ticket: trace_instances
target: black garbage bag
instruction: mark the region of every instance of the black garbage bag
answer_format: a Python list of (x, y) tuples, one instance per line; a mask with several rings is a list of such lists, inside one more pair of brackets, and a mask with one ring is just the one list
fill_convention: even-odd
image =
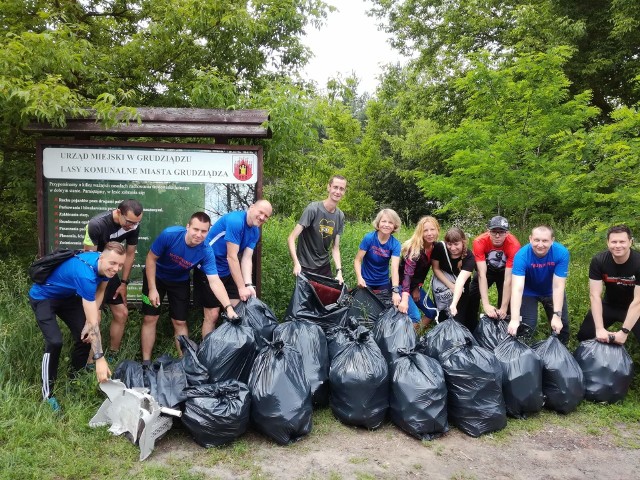
[[(162, 365), (166, 364), (170, 365), (177, 360), (168, 354), (164, 354), (159, 357), (151, 364), (147, 366), (143, 365), (142, 367), (143, 375), (144, 387), (148, 389), (150, 395), (160, 403), (158, 399), (160, 394), (158, 390), (158, 373)], [(171, 379), (164, 379), (164, 388), (166, 390), (171, 388)], [(165, 399), (165, 403), (160, 404), (164, 406), (168, 406)], [(170, 389), (166, 394), (171, 395)]]
[(508, 322), (500, 319), (494, 319), (486, 315), (481, 315), (477, 326), (473, 333), (473, 335), (479, 346), (483, 347), (491, 351), (493, 351), (500, 342), (509, 335), (507, 330), (508, 326)]
[(198, 346), (190, 339), (186, 336), (180, 335), (178, 339), (183, 355), (181, 360), (182, 362), (188, 385), (193, 386), (201, 385), (209, 383), (209, 376), (207, 368), (200, 362), (197, 356)]
[(543, 393), (545, 397), (544, 407), (565, 414), (574, 411), (583, 399), (585, 393), (583, 372), (577, 362), (568, 350), (558, 339), (555, 333), (548, 338), (533, 345), (534, 350), (542, 360), (543, 366)]
[(627, 394), (633, 378), (633, 361), (623, 345), (602, 343), (594, 339), (581, 342), (574, 353), (574, 357), (581, 368), (584, 375), (585, 391), (585, 399), (596, 402), (602, 402), (613, 403), (624, 399)]
[(379, 348), (365, 327), (360, 326), (354, 333), (353, 339), (349, 341), (331, 362), (329, 376), (331, 392), (330, 405), (335, 416), (341, 421), (350, 425), (360, 426), (370, 429), (375, 429), (383, 424), (389, 404), (389, 380), (387, 363)]
[(255, 336), (253, 329), (242, 324), (242, 319), (238, 317), (226, 321), (219, 327), (207, 335), (202, 342), (198, 351), (198, 360), (208, 369), (210, 383), (214, 383), (230, 379), (235, 379), (242, 382), (247, 383), (257, 351)]
[(234, 309), (237, 315), (241, 317), (243, 325), (251, 327), (254, 331), (257, 345), (259, 350), (266, 345), (263, 339), (270, 341), (273, 339), (273, 333), (278, 324), (278, 321), (274, 313), (266, 304), (256, 297), (251, 297), (245, 302), (240, 302)]
[(301, 354), (306, 378), (310, 385), (313, 404), (319, 406), (327, 406), (329, 401), (329, 358), (326, 337), (319, 325), (305, 320), (295, 320), (281, 323), (274, 332), (274, 338), (279, 339), (292, 346)]
[(235, 380), (226, 380), (218, 383), (189, 387), (184, 391), (186, 398), (184, 409), (181, 419), (185, 427), (190, 433), (198, 444), (206, 448), (218, 446), (232, 442), (247, 431), (250, 418), (251, 395), (248, 386)]
[(256, 429), (274, 440), (279, 444), (283, 445), (298, 441), (310, 432), (312, 427), (312, 408), (311, 391), (304, 374), (304, 368), (301, 355), (298, 351), (281, 340), (276, 339), (261, 350), (256, 359), (251, 372), (249, 387), (252, 393), (251, 414), (251, 420)]
[(144, 375), (142, 365), (138, 362), (131, 360), (124, 360), (118, 364), (113, 374), (113, 379), (119, 380), (123, 382), (127, 388), (135, 388), (144, 387)]
[(516, 418), (526, 418), (527, 414), (539, 412), (542, 408), (544, 401), (542, 390), (542, 362), (538, 355), (527, 345), (517, 338), (508, 334), (497, 346), (493, 352), (502, 367), (503, 377), (502, 384), (507, 413)]
[(445, 376), (448, 393), (448, 418), (451, 423), (470, 436), (475, 437), (504, 428), (507, 423), (506, 408), (502, 392), (502, 368), (492, 352), (479, 346), (473, 346), (470, 340), (465, 344), (452, 347), (441, 354), (440, 360)]
[(172, 359), (172, 361), (163, 361), (154, 363), (154, 368), (156, 372), (156, 395), (153, 396), (160, 405), (170, 408), (176, 408), (187, 399), (184, 391), (188, 386), (187, 379), (182, 362), (178, 359)]
[(367, 288), (361, 288), (357, 287), (349, 292), (345, 302), (349, 304), (348, 317), (356, 317), (359, 321), (359, 323), (369, 329), (373, 328), (381, 313), (387, 309), (385, 305), (371, 289)]
[(354, 333), (359, 325), (358, 319), (353, 316), (351, 317), (346, 317), (340, 326), (332, 327), (326, 331), (326, 337), (328, 349), (329, 362), (330, 364), (332, 360), (347, 343), (353, 340)]
[(283, 320), (304, 319), (317, 323), (325, 331), (334, 326), (340, 325), (341, 321), (347, 316), (349, 307), (345, 302), (347, 291), (346, 284), (340, 284), (337, 280), (308, 272), (298, 274), (294, 291)]
[(350, 330), (355, 332), (358, 328), (360, 326), (364, 326), (361, 321), (362, 319), (357, 316), (347, 316), (341, 321), (340, 326), (348, 328)]
[(477, 343), (470, 331), (463, 325), (453, 318), (449, 318), (440, 322), (425, 335), (421, 337), (416, 346), (415, 350), (439, 360), (441, 354), (456, 345), (466, 344), (469, 340), (473, 346), (477, 346)]
[(390, 366), (391, 387), (390, 396), (390, 415), (392, 422), (409, 434), (421, 440), (433, 440), (449, 430), (447, 418), (447, 390), (443, 369), (437, 361), (421, 353), (400, 349), (398, 353), (399, 357)]
[(398, 311), (395, 307), (391, 307), (383, 312), (371, 332), (375, 341), (379, 347), (383, 355), (389, 364), (396, 360), (399, 356), (398, 349), (413, 350), (416, 345), (417, 338), (413, 324), (409, 316)]

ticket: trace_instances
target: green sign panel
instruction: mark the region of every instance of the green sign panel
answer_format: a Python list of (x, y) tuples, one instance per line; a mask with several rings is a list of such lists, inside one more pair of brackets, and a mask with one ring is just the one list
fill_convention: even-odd
[(138, 300), (142, 281), (142, 268), (151, 243), (164, 228), (175, 225), (186, 225), (193, 212), (204, 211), (210, 215), (213, 223), (222, 215), (231, 211), (245, 209), (256, 200), (261, 152), (258, 147), (191, 146), (170, 144), (150, 147), (144, 144), (92, 142), (87, 144), (70, 143), (58, 144), (41, 142), (39, 156), (42, 160), (40, 184), (41, 244), (46, 252), (58, 248), (82, 248), (86, 225), (92, 217), (102, 212), (116, 208), (121, 201), (131, 198), (138, 200), (144, 206), (144, 213), (131, 280), (129, 291), (130, 301)]

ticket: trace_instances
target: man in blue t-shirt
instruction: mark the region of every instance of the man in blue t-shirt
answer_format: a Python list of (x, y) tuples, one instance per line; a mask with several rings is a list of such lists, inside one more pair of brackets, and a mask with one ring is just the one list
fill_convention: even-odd
[(529, 239), (530, 243), (521, 248), (515, 255), (512, 273), (511, 318), (508, 328), (510, 335), (516, 335), (521, 322), (529, 326), (533, 332), (537, 325), (538, 302), (542, 304), (553, 331), (557, 334), (560, 341), (566, 345), (569, 338), (569, 323), (565, 289), (570, 257), (569, 252), (564, 246), (554, 241), (553, 228), (546, 226), (538, 226), (533, 229)]
[(100, 307), (108, 281), (122, 269), (125, 261), (125, 249), (119, 242), (108, 242), (104, 247), (103, 252), (86, 252), (78, 254), (59, 265), (49, 276), (44, 284), (34, 284), (29, 291), (29, 301), (45, 340), (45, 350), (42, 361), (42, 391), (43, 397), (55, 412), (61, 409), (53, 393), (63, 341), (62, 333), (56, 319), (56, 315), (68, 326), (74, 341), (74, 347), (71, 357), (71, 367), (76, 373), (85, 367), (89, 351), (93, 348), (97, 380), (101, 382), (106, 381), (111, 373), (103, 352), (99, 326), (100, 320)]
[(144, 316), (141, 332), (141, 341), (143, 366), (150, 363), (156, 336), (156, 327), (160, 312), (160, 306), (165, 294), (168, 296), (170, 316), (172, 320), (178, 352), (180, 348), (176, 336), (188, 335), (187, 321), (190, 295), (190, 270), (200, 263), (212, 291), (223, 302), (225, 311), (229, 317), (237, 317), (217, 272), (215, 259), (212, 249), (203, 243), (211, 224), (210, 216), (203, 212), (196, 212), (191, 217), (186, 227), (176, 226), (166, 228), (154, 241), (146, 258), (143, 282), (143, 309)]
[[(253, 254), (260, 237), (260, 227), (268, 220), (272, 213), (272, 205), (266, 200), (258, 200), (245, 211), (236, 211), (228, 213), (219, 218), (210, 230), (204, 242), (212, 248), (215, 256), (217, 270), (232, 305), (236, 305), (240, 300), (245, 301), (256, 294), (252, 278), (253, 268)], [(202, 338), (215, 329), (222, 303), (212, 291), (201, 268), (196, 268), (194, 272), (194, 295), (202, 305), (204, 310), (204, 319), (202, 329)]]

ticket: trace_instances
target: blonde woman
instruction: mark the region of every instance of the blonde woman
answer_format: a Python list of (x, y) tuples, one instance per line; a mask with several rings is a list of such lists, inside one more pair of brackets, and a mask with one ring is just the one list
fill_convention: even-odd
[(436, 218), (429, 216), (424, 216), (418, 222), (411, 238), (402, 244), (399, 273), (402, 283), (402, 298), (398, 308), (402, 313), (407, 313), (416, 325), (422, 322), (425, 326), (436, 316), (437, 312), (435, 306), (422, 287), (431, 266), (431, 256), (434, 246), (438, 239), (440, 231), (440, 225)]
[[(377, 215), (372, 224), (375, 230), (366, 234), (360, 244), (354, 263), (358, 287), (363, 288), (369, 287), (386, 305), (391, 300), (394, 306), (398, 306), (401, 299), (400, 294), (401, 290), (398, 271), (400, 260), (401, 243), (392, 235), (401, 228), (401, 221), (397, 213), (391, 209), (383, 209)], [(391, 281), (388, 279), (391, 271)], [(388, 267), (391, 262), (391, 269)]]

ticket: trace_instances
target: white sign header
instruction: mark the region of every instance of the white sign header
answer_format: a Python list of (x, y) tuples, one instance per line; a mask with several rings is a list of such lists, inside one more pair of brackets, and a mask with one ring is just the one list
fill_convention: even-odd
[(43, 150), (43, 174), (46, 179), (104, 180), (158, 182), (213, 183), (238, 184), (256, 184), (258, 175), (257, 168), (257, 155), (253, 153), (196, 150), (125, 148), (95, 148), (47, 147)]

